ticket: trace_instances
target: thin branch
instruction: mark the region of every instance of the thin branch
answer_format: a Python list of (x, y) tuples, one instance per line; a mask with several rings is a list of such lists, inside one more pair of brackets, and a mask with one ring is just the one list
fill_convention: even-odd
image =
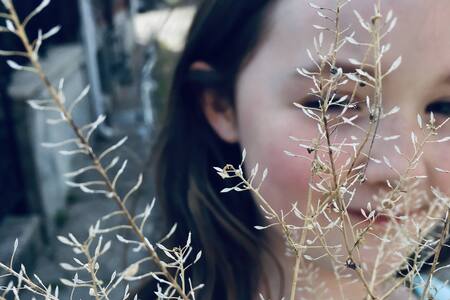
[(62, 114), (65, 120), (69, 125), (78, 139), (80, 144), (85, 146), (88, 152), (89, 157), (104, 181), (108, 190), (116, 203), (123, 212), (130, 226), (141, 242), (148, 253), (158, 267), (183, 300), (189, 299), (177, 282), (163, 263), (154, 249), (149, 244), (142, 231), (140, 230), (138, 225), (134, 222), (133, 218), (120, 197), (106, 171), (102, 165), (99, 158), (92, 149), (88, 141), (66, 109), (60, 94), (47, 77), (36, 55), (25, 31), (24, 24), (21, 22), (13, 5), (9, 7), (10, 17), (16, 28), (17, 34), (21, 41), (26, 51), (28, 57), (31, 63), (39, 77), (44, 84), (51, 97)]

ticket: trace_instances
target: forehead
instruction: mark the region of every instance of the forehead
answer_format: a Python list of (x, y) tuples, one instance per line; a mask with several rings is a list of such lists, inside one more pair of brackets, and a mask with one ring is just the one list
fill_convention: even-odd
[[(383, 0), (381, 3), (382, 14), (386, 15), (389, 10), (393, 10), (394, 15), (398, 17), (401, 29), (406, 29), (413, 35), (420, 33), (422, 38), (427, 38), (436, 37), (436, 32), (450, 32), (449, 28), (442, 28), (450, 24), (448, 16), (450, 9), (450, 1), (446, 0), (435, 0), (431, 1), (421, 0)], [(316, 10), (309, 5), (310, 1), (306, 0), (278, 0), (270, 15), (270, 19), (274, 30), (285, 29), (286, 24), (297, 29), (305, 30), (305, 25), (317, 24), (324, 25), (327, 24), (317, 15)], [(365, 19), (369, 19), (374, 13), (374, 6), (377, 1), (373, 0), (358, 0), (349, 2), (341, 11), (340, 19), (342, 26), (352, 26), (353, 31), (357, 32), (361, 29), (357, 22), (353, 10), (358, 11)], [(311, 2), (319, 6), (329, 8), (335, 8), (337, 0), (316, 0)]]
[[(393, 10), (394, 14), (398, 19), (397, 25), (391, 33), (383, 40), (383, 44), (391, 43), (391, 50), (386, 54), (385, 61), (390, 62), (401, 54), (403, 58), (403, 70), (414, 63), (417, 67), (435, 71), (443, 68), (450, 72), (450, 19), (447, 15), (450, 11), (450, 0), (436, 0), (432, 1), (420, 0), (382, 0), (381, 5), (382, 13), (385, 17), (389, 10)], [(305, 48), (313, 49), (313, 38), (319, 34), (318, 30), (313, 28), (313, 24), (332, 27), (333, 25), (317, 15), (317, 11), (310, 7), (307, 0), (279, 0), (273, 8), (269, 16), (269, 31), (260, 48), (261, 52), (272, 56), (276, 53), (279, 58), (274, 58), (274, 62), (281, 64), (290, 64), (291, 69), (295, 65), (305, 63)], [(370, 42), (370, 36), (359, 24), (353, 11), (357, 10), (365, 19), (369, 19), (374, 13), (374, 0), (359, 0), (348, 3), (343, 9), (340, 18), (342, 28), (351, 26), (350, 32), (355, 32), (355, 38), (362, 42)], [(367, 48), (352, 45), (343, 48), (340, 56), (346, 59), (350, 57), (362, 58)], [(319, 6), (332, 8), (336, 6), (336, 1), (326, 0), (317, 0), (313, 2)], [(332, 37), (330, 33), (324, 35), (327, 41), (332, 41)]]

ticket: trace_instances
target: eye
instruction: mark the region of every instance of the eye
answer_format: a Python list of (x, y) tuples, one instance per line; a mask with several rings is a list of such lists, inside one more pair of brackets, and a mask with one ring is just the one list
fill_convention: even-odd
[[(337, 115), (343, 112), (346, 107), (346, 111), (351, 111), (355, 110), (360, 111), (361, 109), (357, 100), (356, 102), (354, 98), (352, 102), (353, 103), (349, 103), (351, 95), (341, 94), (337, 93), (331, 98), (331, 102), (328, 107), (327, 112), (331, 114), (335, 114)], [(313, 95), (303, 101), (303, 105), (309, 108), (314, 109), (321, 109), (321, 99), (317, 96)]]
[(303, 105), (308, 108), (316, 110), (321, 108), (321, 100), (318, 96), (312, 95), (302, 101), (302, 105)]
[(425, 109), (426, 113), (428, 113), (432, 112), (435, 114), (439, 114), (445, 116), (450, 116), (450, 100), (437, 100), (427, 105)]

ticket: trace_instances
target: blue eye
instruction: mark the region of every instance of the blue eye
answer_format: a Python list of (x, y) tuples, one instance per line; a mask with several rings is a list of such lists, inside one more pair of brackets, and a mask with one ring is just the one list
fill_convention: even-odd
[(425, 109), (426, 113), (428, 113), (432, 112), (435, 114), (439, 114), (445, 116), (450, 116), (450, 101), (446, 100), (437, 100), (439, 101), (435, 101), (427, 105)]

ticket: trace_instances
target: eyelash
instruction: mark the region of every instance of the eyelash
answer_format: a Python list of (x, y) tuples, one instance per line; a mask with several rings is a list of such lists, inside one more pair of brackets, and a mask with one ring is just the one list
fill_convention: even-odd
[[(430, 103), (425, 107), (425, 112), (428, 113), (433, 112), (436, 116), (436, 114), (448, 117), (450, 117), (450, 99), (446, 100), (437, 100)], [(304, 100), (303, 105), (309, 108), (313, 108), (318, 109), (320, 108), (319, 104), (319, 100), (317, 96), (311, 96)], [(329, 106), (328, 111), (331, 113), (338, 113), (343, 110), (343, 105), (348, 104), (348, 101), (351, 96), (349, 94), (347, 100), (340, 105), (333, 105)], [(362, 110), (361, 106), (358, 103), (360, 102), (353, 100), (354, 107), (350, 107), (349, 110), (358, 110), (358, 111)], [(340, 98), (346, 95), (344, 94), (336, 94), (335, 98)]]
[[(344, 105), (348, 105), (348, 101), (350, 100), (351, 95), (343, 94), (337, 94), (334, 98), (333, 102), (339, 101), (340, 100), (335, 100), (341, 98), (347, 95), (347, 99), (344, 101), (340, 103), (331, 105), (328, 107), (328, 111), (331, 112), (335, 112), (337, 113), (343, 110), (344, 106)], [(308, 98), (303, 102), (303, 105), (309, 108), (311, 108), (320, 109), (320, 105), (319, 101), (320, 101), (317, 96), (312, 96)], [(361, 108), (358, 104), (358, 101), (352, 100), (352, 107), (349, 107), (349, 110), (361, 110)]]
[(450, 116), (450, 100), (438, 100), (431, 103), (426, 106), (425, 111), (427, 113), (433, 112), (435, 114), (439, 114), (445, 116)]

